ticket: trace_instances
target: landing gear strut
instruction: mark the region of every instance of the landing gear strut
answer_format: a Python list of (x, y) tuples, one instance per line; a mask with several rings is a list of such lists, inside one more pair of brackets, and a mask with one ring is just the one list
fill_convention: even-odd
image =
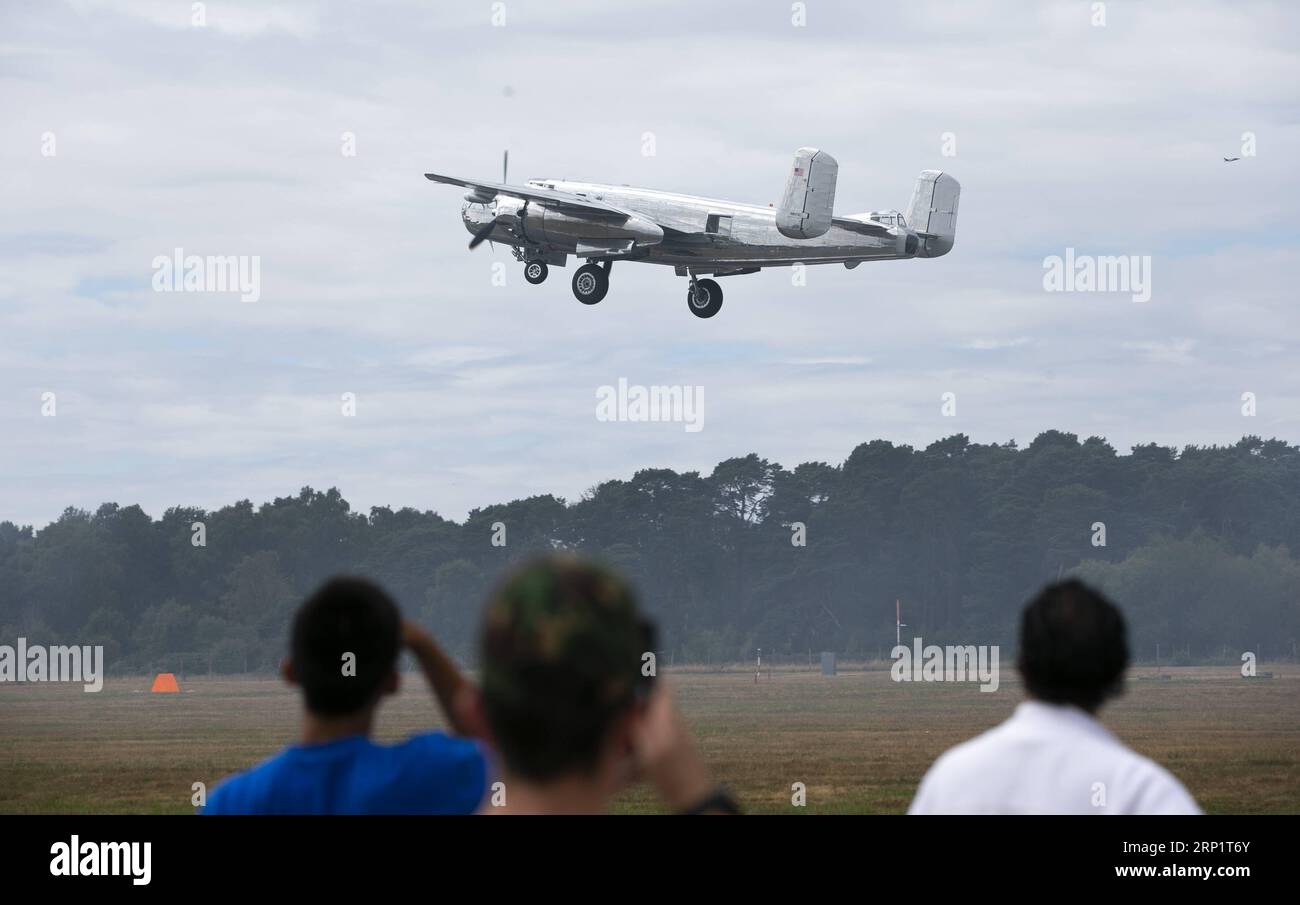
[(524, 275), (525, 279), (528, 283), (536, 285), (545, 281), (548, 275), (549, 270), (546, 263), (539, 261), (532, 261), (526, 263), (524, 267)]
[(722, 290), (716, 281), (709, 279), (697, 280), (694, 275), (690, 273), (690, 283), (687, 296), (688, 306), (693, 314), (701, 318), (709, 318), (717, 314), (722, 305), (723, 297)]
[(593, 305), (601, 301), (605, 296), (609, 287), (609, 272), (613, 262), (606, 262), (606, 266), (602, 268), (596, 264), (589, 263), (577, 269), (572, 280), (572, 289), (577, 300), (587, 305)]

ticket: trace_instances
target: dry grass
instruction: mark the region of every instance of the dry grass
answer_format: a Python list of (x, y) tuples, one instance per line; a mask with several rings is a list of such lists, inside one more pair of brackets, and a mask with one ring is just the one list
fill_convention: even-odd
[[(801, 672), (779, 673), (755, 685), (752, 673), (676, 672), (677, 696), (711, 765), (751, 812), (902, 813), (926, 767), (945, 748), (1002, 720), (1020, 698), (1020, 689), (1005, 679), (997, 694), (981, 693), (975, 685), (893, 684), (885, 671), (843, 673), (834, 679)], [(149, 695), (149, 678), (111, 679), (97, 695), (66, 685), (0, 685), (0, 812), (189, 812), (192, 782), (212, 783), (263, 758), (294, 738), (299, 708), (294, 693), (272, 679), (189, 679), (180, 695)], [(1244, 681), (1232, 668), (1172, 668), (1169, 680), (1153, 681), (1147, 668), (1129, 683), (1128, 694), (1105, 712), (1106, 723), (1129, 745), (1171, 768), (1209, 813), (1300, 813), (1300, 677), (1283, 675), (1271, 680)], [(439, 723), (433, 703), (416, 676), (409, 676), (402, 693), (380, 711), (379, 737), (393, 740)], [(638, 788), (621, 799), (619, 811), (642, 812), (660, 809), (650, 791)], [(807, 784), (808, 807), (791, 808), (790, 787), (796, 781)]]

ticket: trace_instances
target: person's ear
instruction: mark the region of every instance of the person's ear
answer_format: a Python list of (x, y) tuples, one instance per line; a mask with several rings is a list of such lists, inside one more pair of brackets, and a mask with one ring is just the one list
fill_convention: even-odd
[(381, 687), (381, 695), (393, 695), (400, 689), (400, 674), (396, 669), (392, 669), (385, 679)]
[(646, 709), (639, 701), (626, 708), (612, 723), (608, 731), (602, 757), (607, 759), (608, 772), (616, 788), (622, 788), (638, 780), (640, 765), (637, 761), (637, 739), (646, 714)]
[(280, 667), (280, 675), (285, 682), (290, 685), (297, 685), (298, 681), (293, 666), (291, 658), (286, 657), (281, 660)]
[(492, 744), (493, 740), (481, 691), (467, 682), (456, 693), (451, 703), (453, 712), (454, 722), (463, 735)]
[(637, 748), (637, 738), (642, 732), (648, 718), (649, 711), (648, 702), (638, 699), (629, 706), (621, 723), (621, 727), (629, 750), (634, 753)]

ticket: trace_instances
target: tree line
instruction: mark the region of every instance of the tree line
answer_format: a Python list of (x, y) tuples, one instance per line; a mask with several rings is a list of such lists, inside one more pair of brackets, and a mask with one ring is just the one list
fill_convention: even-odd
[(1125, 609), (1135, 656), (1149, 660), (1160, 643), (1165, 661), (1235, 659), (1244, 651), (1293, 658), (1300, 625), (1300, 473), (1300, 447), (1248, 435), (1233, 446), (1138, 446), (1122, 456), (1104, 439), (1049, 430), (1028, 444), (976, 444), (960, 433), (919, 449), (878, 439), (861, 444), (839, 465), (811, 461), (790, 469), (754, 454), (724, 460), (708, 474), (651, 468), (598, 484), (572, 503), (548, 494), (475, 509), (461, 523), (408, 507), (355, 512), (337, 489), (311, 489), (256, 506), (246, 499), (212, 511), (180, 505), (153, 519), (138, 506), (105, 503), (93, 512), (71, 508), (41, 530), (0, 521), (0, 642), (104, 644), (110, 673), (174, 667), (181, 653), (189, 670), (271, 670), (282, 655), (293, 608), (325, 577), (345, 571), (375, 578), (458, 655), (471, 664), (481, 602), (509, 565), (540, 552), (566, 548), (602, 558), (631, 577), (660, 628), (661, 654), (677, 664), (748, 661), (761, 646), (766, 658), (791, 659), (830, 649), (844, 658), (887, 656), (894, 640), (895, 600), (901, 601), (907, 635), (932, 644), (1014, 644), (1020, 606), (1044, 583), (1073, 573), (1101, 587)]

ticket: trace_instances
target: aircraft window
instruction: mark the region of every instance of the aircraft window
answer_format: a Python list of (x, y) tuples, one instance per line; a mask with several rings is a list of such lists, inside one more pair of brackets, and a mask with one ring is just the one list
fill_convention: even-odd
[(711, 214), (707, 216), (705, 233), (714, 235), (727, 236), (731, 236), (732, 217), (724, 215)]

